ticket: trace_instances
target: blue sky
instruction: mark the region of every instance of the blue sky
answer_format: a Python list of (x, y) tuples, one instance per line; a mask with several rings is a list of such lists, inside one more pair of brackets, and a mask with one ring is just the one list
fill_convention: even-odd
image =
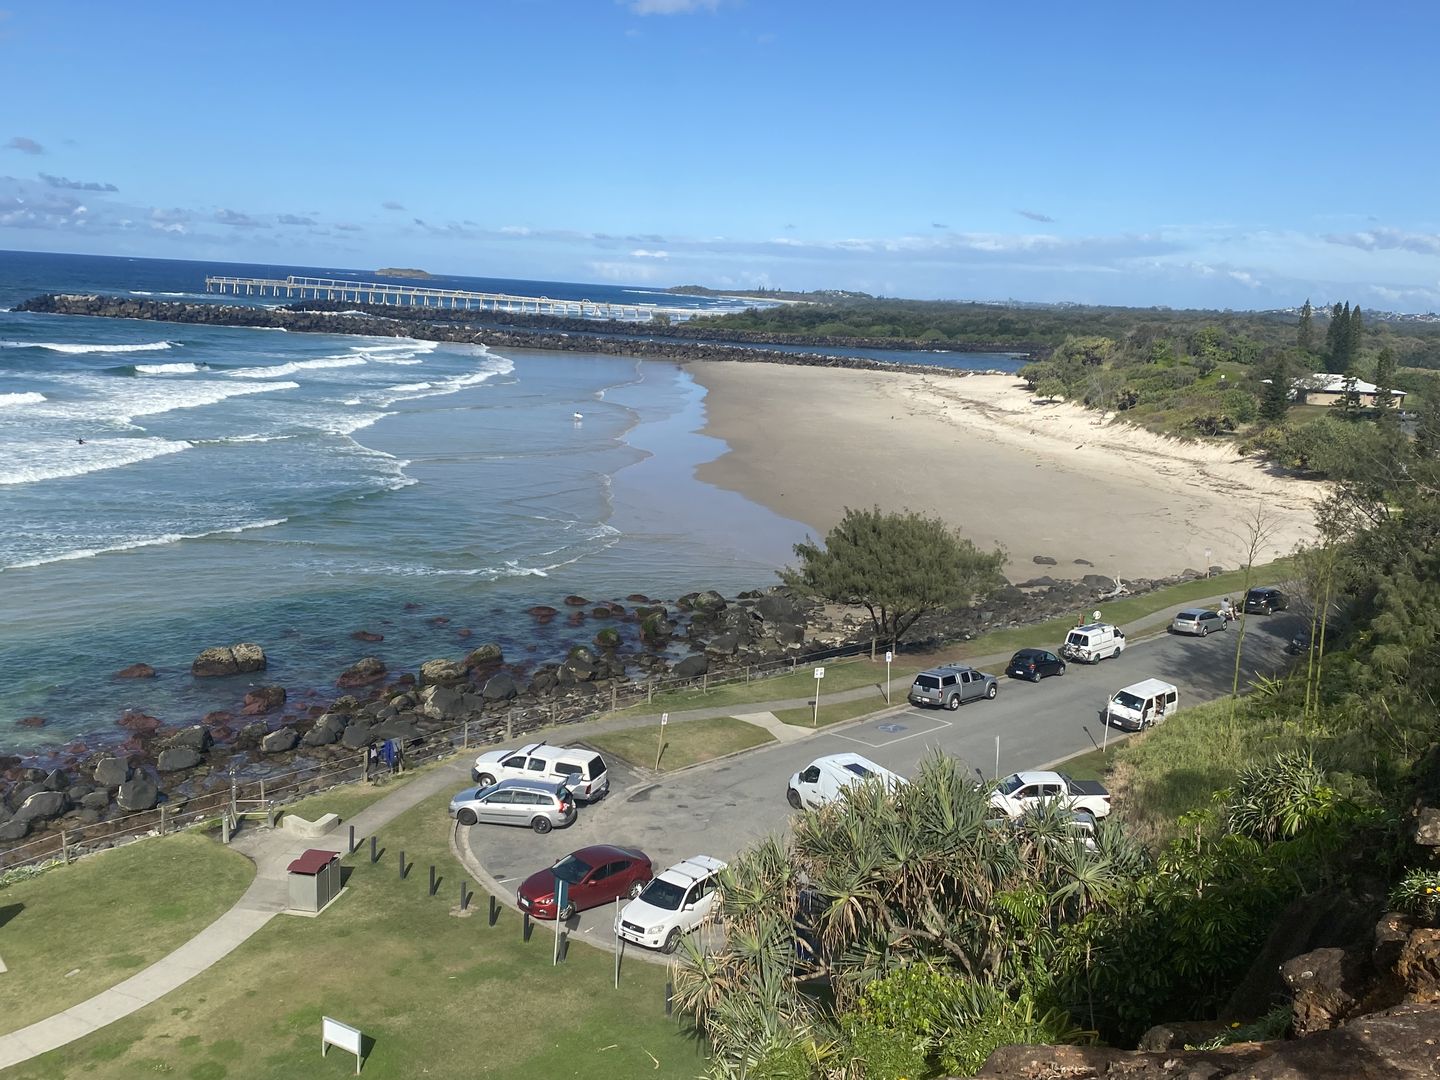
[(1284, 4), (859, 2), (840, 0), (492, 0), (467, 3), (89, 3), (0, 0), (0, 248), (348, 266), (415, 265), (437, 273), (667, 285), (857, 289), (894, 296), (1261, 308), (1342, 299), (1395, 311), (1440, 310), (1440, 64), (1440, 4)]

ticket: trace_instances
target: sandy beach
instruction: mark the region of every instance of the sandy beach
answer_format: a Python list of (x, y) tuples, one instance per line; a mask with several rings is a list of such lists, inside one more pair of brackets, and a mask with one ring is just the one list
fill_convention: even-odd
[[(1231, 569), (1243, 563), (1249, 534), (1242, 521), (1263, 504), (1272, 534), (1256, 558), (1263, 562), (1288, 553), (1313, 535), (1314, 505), (1327, 494), (1323, 484), (1276, 476), (1228, 447), (1168, 439), (1120, 422), (1101, 423), (1097, 414), (1068, 404), (1038, 404), (1011, 375), (935, 376), (776, 365), (714, 362), (689, 365), (693, 375), (708, 391), (706, 433), (727, 441), (729, 452), (696, 470), (700, 479), (746, 496), (814, 529), (818, 539), (840, 519), (846, 506), (920, 511), (941, 517), (982, 548), (1002, 547), (1008, 554), (1006, 574), (1015, 582), (1046, 574), (1060, 579), (1094, 573), (1124, 578), (1164, 576), (1215, 564)], [(1036, 565), (1034, 556), (1055, 558), (1056, 566)]]

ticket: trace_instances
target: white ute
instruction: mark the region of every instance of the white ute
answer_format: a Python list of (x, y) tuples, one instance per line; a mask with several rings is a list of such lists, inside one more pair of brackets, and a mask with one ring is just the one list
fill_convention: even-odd
[(1068, 809), (1080, 814), (1087, 814), (1095, 820), (1104, 819), (1110, 812), (1110, 794), (1098, 781), (1076, 781), (1062, 773), (1050, 771), (1026, 771), (1012, 774), (1000, 782), (990, 796), (991, 805), (1005, 813), (1011, 820), (1019, 818), (1052, 800), (1057, 800)]
[(855, 753), (841, 753), (818, 758), (804, 769), (792, 775), (788, 784), (787, 798), (791, 806), (797, 809), (814, 809), (838, 798), (845, 788), (872, 778), (880, 781), (891, 790), (907, 783), (905, 778)]
[(615, 930), (619, 937), (642, 946), (668, 953), (674, 952), (682, 936), (693, 931), (703, 923), (713, 906), (718, 875), (728, 864), (710, 856), (698, 855), (674, 865), (652, 880), (637, 897), (629, 902), (620, 912)]

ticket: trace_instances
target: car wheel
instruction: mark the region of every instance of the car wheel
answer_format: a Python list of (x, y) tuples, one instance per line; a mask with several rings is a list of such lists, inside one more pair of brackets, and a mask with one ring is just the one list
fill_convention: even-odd
[(535, 833), (543, 835), (551, 831), (553, 826), (548, 818), (541, 816), (537, 816), (531, 821), (531, 826)]
[(949, 711), (954, 711), (959, 709), (961, 702), (959, 695), (953, 695), (945, 701), (945, 706)]
[(457, 820), (460, 825), (467, 826), (472, 826), (476, 824), (478, 819), (476, 814), (471, 808), (465, 808), (460, 810), (457, 816)]
[(1030, 681), (1037, 683), (1040, 681), (1042, 676), (1038, 668), (1033, 674)]
[(798, 792), (793, 788), (787, 789), (787, 800), (792, 808), (797, 809), (802, 809), (802, 801)]
[(1199, 636), (1203, 637), (1208, 635), (1209, 631), (1209, 627), (1205, 625), (1201, 625), (1199, 629)]
[(995, 699), (998, 692), (998, 688), (997, 684), (992, 682), (993, 683), (988, 684), (985, 695), (987, 699)]
[(1066, 672), (1066, 665), (1062, 663), (1058, 667), (1055, 674), (1058, 676), (1063, 676)]
[(566, 921), (576, 914), (576, 909), (573, 903), (569, 903), (557, 914), (557, 919), (561, 921)]
[(496, 782), (496, 778), (489, 774), (480, 774), (477, 778), (477, 784), (481, 787), (486, 787), (493, 786)]
[(682, 935), (679, 928), (673, 928), (667, 935), (661, 947), (661, 951), (666, 954), (672, 954), (676, 951), (680, 939)]
[(640, 881), (635, 881), (629, 889), (628, 895), (630, 899), (635, 899), (640, 895), (644, 888), (646, 882)]

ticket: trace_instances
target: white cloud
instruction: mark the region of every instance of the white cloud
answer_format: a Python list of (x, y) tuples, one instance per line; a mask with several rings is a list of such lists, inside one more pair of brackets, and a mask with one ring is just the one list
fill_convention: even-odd
[(632, 13), (643, 16), (654, 15), (670, 15), (687, 14), (704, 11), (715, 12), (720, 5), (720, 0), (616, 0), (626, 4)]
[(630, 252), (631, 257), (638, 258), (669, 259), (669, 253), (662, 250), (653, 251), (644, 249), (637, 249)]
[(1413, 232), (1387, 227), (1372, 229), (1346, 234), (1328, 234), (1323, 237), (1328, 243), (1358, 248), (1366, 251), (1391, 250), (1402, 250), (1421, 254), (1440, 255), (1440, 234)]
[(15, 136), (10, 139), (5, 147), (30, 155), (39, 155), (44, 153), (44, 147), (36, 140), (23, 136)]

